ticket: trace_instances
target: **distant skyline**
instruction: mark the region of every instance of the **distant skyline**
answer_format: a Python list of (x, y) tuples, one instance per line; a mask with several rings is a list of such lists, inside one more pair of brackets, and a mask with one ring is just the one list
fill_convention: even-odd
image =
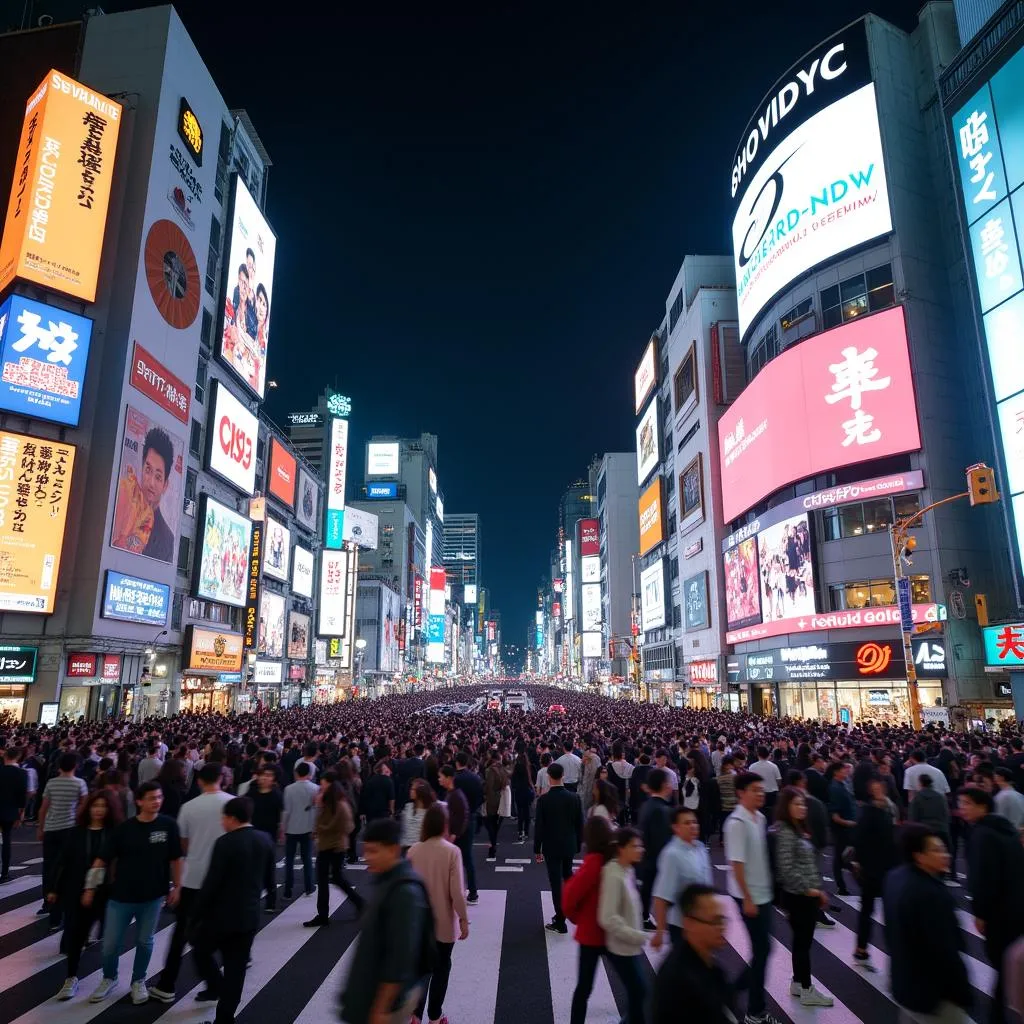
[[(278, 7), (251, 19), (251, 35), (240, 45), (238, 7), (186, 0), (175, 6), (230, 106), (246, 108), (272, 160), (266, 212), (279, 237), (268, 375), (280, 384), (269, 395), (266, 411), (283, 426), (288, 411), (309, 409), (326, 384), (352, 396), (350, 490), (362, 484), (363, 444), (374, 433), (438, 435), (438, 474), (447, 510), (481, 515), (483, 583), (502, 615), (505, 640), (522, 645), (557, 534), (559, 497), (599, 453), (632, 449), (632, 374), (650, 334), (661, 323), (670, 286), (686, 253), (728, 253), (727, 201), (732, 157), (743, 127), (777, 76), (816, 42), (870, 10), (908, 30), (915, 24), (918, 2), (832, 3), (814, 8), (789, 0), (731, 12), (709, 5), (593, 4), (551, 12), (550, 5), (499, 3), (467, 16), (393, 3), (382, 13), (297, 14)], [(109, 12), (156, 4), (115, 0), (102, 5)]]

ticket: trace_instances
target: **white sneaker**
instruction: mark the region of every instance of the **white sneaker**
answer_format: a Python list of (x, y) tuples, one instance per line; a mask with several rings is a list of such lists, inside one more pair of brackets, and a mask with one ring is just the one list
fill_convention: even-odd
[(63, 1001), (70, 1000), (77, 994), (79, 982), (77, 977), (72, 976), (66, 979), (61, 989), (58, 993), (56, 999)]
[(149, 1001), (150, 997), (145, 981), (134, 981), (131, 985), (131, 995), (132, 1003), (136, 1005), (140, 1005)]
[(98, 1003), (104, 1001), (117, 987), (117, 979), (102, 978), (100, 982), (89, 998), (89, 1002), (94, 1003)]
[(798, 997), (801, 995), (803, 990), (801, 984), (795, 980), (791, 980), (789, 992), (791, 996)]
[(813, 984), (805, 989), (801, 988), (800, 999), (801, 1006), (814, 1007), (832, 1007), (834, 1004), (834, 999), (816, 989)]

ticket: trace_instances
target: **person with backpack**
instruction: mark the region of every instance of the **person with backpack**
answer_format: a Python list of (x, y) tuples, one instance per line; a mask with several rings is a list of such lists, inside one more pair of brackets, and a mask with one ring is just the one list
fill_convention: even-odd
[(401, 857), (400, 824), (390, 817), (369, 822), (363, 836), (363, 854), (374, 883), (374, 890), (361, 920), (361, 933), (347, 981), (341, 996), (341, 1019), (347, 1024), (407, 1024), (437, 963), (434, 919), (424, 883), (409, 861)]

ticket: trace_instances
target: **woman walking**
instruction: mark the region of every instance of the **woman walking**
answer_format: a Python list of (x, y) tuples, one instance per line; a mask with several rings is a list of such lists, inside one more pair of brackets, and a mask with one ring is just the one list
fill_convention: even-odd
[(835, 1001), (812, 985), (810, 956), (818, 910), (827, 907), (828, 898), (823, 889), (816, 853), (807, 830), (807, 806), (802, 792), (794, 787), (787, 787), (781, 792), (776, 809), (775, 853), (777, 880), (783, 895), (783, 904), (788, 914), (793, 935), (792, 950), (793, 979), (790, 994), (799, 997), (802, 1007), (831, 1007)]
[[(881, 898), (885, 876), (889, 870), (896, 867), (899, 859), (895, 839), (895, 822), (897, 810), (887, 794), (887, 784), (881, 776), (875, 776), (868, 780), (868, 793), (871, 799), (861, 807), (858, 824), (854, 832), (853, 844), (855, 852), (854, 873), (860, 887), (860, 902), (854, 964), (871, 973), (878, 971), (871, 961), (868, 947), (870, 941), (875, 900)], [(930, 783), (929, 776), (921, 776)]]
[(526, 743), (520, 739), (516, 747), (516, 757), (511, 778), (511, 788), (516, 809), (518, 828), (518, 843), (524, 843), (529, 836), (532, 803), (535, 795), (533, 770), (528, 757)]
[[(73, 999), (79, 986), (78, 971), (81, 955), (93, 923), (103, 921), (109, 893), (109, 878), (99, 876), (105, 869), (92, 867), (114, 829), (122, 820), (119, 801), (107, 790), (96, 790), (87, 797), (78, 813), (77, 824), (62, 849), (55, 868), (53, 890), (47, 894), (47, 903), (61, 902), (66, 916), (61, 948), (67, 957), (67, 977), (57, 997), (61, 1001)], [(93, 871), (97, 872), (90, 902), (83, 902), (87, 876)]]
[(424, 779), (414, 779), (410, 786), (409, 797), (402, 810), (401, 819), (401, 845), (403, 853), (407, 853), (410, 848), (420, 841), (423, 821), (427, 811), (436, 801), (433, 789)]
[(490, 753), (484, 780), (486, 826), (489, 842), (487, 861), (496, 861), (498, 834), (503, 816), (502, 811), (508, 812), (510, 808), (502, 808), (502, 802), (510, 803), (510, 796), (504, 797), (505, 789), (510, 785), (510, 773), (503, 765), (497, 750)]
[(433, 1024), (448, 1024), (447, 1017), (443, 1015), (443, 1004), (449, 982), (452, 955), (457, 933), (459, 941), (468, 938), (469, 926), (460, 849), (445, 838), (448, 828), (447, 808), (445, 804), (435, 802), (425, 811), (422, 828), (422, 840), (409, 848), (408, 859), (425, 884), (435, 926), (436, 958), (428, 986), (412, 1019), (413, 1024), (420, 1024), (425, 1020)]
[(571, 1006), (570, 1024), (585, 1024), (587, 1006), (593, 987), (596, 970), (601, 956), (606, 954), (604, 931), (598, 923), (598, 910), (602, 872), (605, 865), (615, 854), (614, 834), (608, 818), (593, 814), (584, 829), (583, 837), (586, 853), (581, 866), (564, 884), (562, 900), (564, 916), (575, 925), (574, 939), (579, 945), (578, 975)]
[(353, 814), (333, 771), (326, 771), (321, 778), (320, 789), (316, 799), (318, 809), (315, 823), (317, 896), (317, 912), (315, 917), (303, 923), (307, 928), (329, 925), (329, 887), (331, 883), (340, 887), (355, 905), (358, 917), (362, 912), (365, 901), (348, 880), (344, 872), (345, 857), (353, 824)]

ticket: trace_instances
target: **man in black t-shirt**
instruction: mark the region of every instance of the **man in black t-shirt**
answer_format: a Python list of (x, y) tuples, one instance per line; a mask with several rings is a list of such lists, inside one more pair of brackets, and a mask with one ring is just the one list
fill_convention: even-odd
[(99, 870), (113, 871), (113, 882), (106, 912), (102, 956), (103, 976), (89, 1002), (102, 1002), (116, 989), (119, 955), (125, 935), (133, 919), (136, 923), (137, 935), (131, 986), (132, 1003), (140, 1004), (149, 1000), (149, 994), (145, 983), (159, 914), (164, 901), (173, 908), (178, 901), (181, 885), (182, 854), (179, 830), (175, 819), (159, 814), (163, 799), (161, 785), (154, 781), (140, 785), (136, 793), (137, 816), (122, 823), (113, 832), (99, 859), (87, 876), (84, 900), (91, 900), (93, 891), (99, 883)]

